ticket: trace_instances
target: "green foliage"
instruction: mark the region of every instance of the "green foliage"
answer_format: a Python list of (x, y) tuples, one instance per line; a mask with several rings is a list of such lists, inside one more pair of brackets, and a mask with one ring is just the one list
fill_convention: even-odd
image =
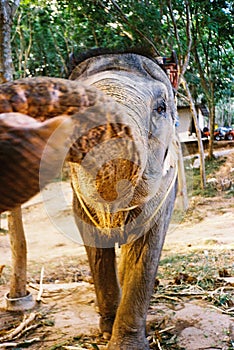
[[(216, 289), (219, 285), (219, 272), (222, 266), (232, 275), (233, 271), (233, 266), (232, 261), (233, 251), (221, 251), (210, 248), (211, 244), (206, 243), (207, 255), (205, 255), (203, 250), (195, 250), (188, 248), (188, 252), (183, 254), (178, 253), (166, 255), (165, 251), (161, 260), (158, 273), (158, 278), (163, 280), (170, 281), (176, 292), (179, 287), (174, 281), (180, 273), (184, 274), (186, 273), (190, 278), (186, 281), (182, 282), (181, 288), (184, 289), (186, 284), (195, 284), (205, 290), (209, 290)], [(226, 295), (224, 295), (224, 298), (219, 300), (217, 298), (216, 302), (224, 303)]]
[[(206, 197), (212, 197), (217, 196), (217, 191), (211, 183), (207, 183), (205, 189), (201, 189), (200, 182), (200, 169), (198, 168), (194, 168), (192, 167), (196, 157), (192, 158), (194, 159), (186, 159), (184, 162), (185, 171), (187, 187), (188, 193), (190, 197), (196, 196), (200, 195)], [(218, 158), (214, 158), (210, 160), (207, 157), (205, 160), (205, 168), (206, 176), (209, 177), (213, 177), (224, 163), (225, 163), (226, 159), (225, 157), (220, 157)]]
[(66, 66), (65, 61), (69, 52), (69, 48), (73, 46), (73, 35), (70, 35), (71, 28), (76, 30), (71, 20), (68, 7), (63, 1), (33, 1), (23, 0), (15, 22), (12, 46), (13, 48), (13, 57), (15, 64), (15, 78), (30, 76), (46, 75), (51, 76), (61, 76), (63, 70)]
[[(207, 183), (206, 188), (202, 190), (200, 187), (200, 170), (198, 169), (194, 169), (193, 172), (193, 196), (201, 195), (205, 197), (213, 197), (217, 195), (217, 191), (212, 185), (212, 184)], [(219, 169), (224, 162), (225, 164), (225, 158), (214, 158), (210, 160), (208, 159), (205, 160), (205, 165), (206, 175), (208, 176), (216, 173)]]
[(15, 66), (15, 78), (30, 76), (46, 75), (49, 76), (61, 76), (66, 74), (66, 67), (70, 53), (95, 47), (126, 47), (131, 45), (131, 33), (126, 33), (121, 23), (113, 20), (111, 16), (93, 2), (86, 2), (81, 0), (70, 2), (65, 0), (43, 1), (34, 1), (22, 0), (20, 8), (17, 15), (13, 29), (13, 37), (12, 44), (13, 58)]
[[(179, 57), (179, 64), (183, 63), (188, 53), (188, 41), (186, 9), (184, 0), (173, 0), (169, 2), (146, 0), (142, 1), (122, 0), (117, 1), (109, 0), (71, 0), (21, 0), (20, 7), (16, 16), (12, 33), (12, 40), (13, 58), (15, 69), (15, 78), (40, 75), (65, 76), (70, 53), (95, 47), (126, 48), (139, 46), (152, 48), (156, 55), (170, 55), (171, 50), (175, 49)], [(205, 79), (214, 79), (216, 102), (225, 96), (229, 97), (233, 96), (232, 72), (233, 50), (232, 16), (233, 10), (230, 2), (221, 0), (193, 0), (189, 2), (191, 14), (191, 24), (193, 39), (193, 47), (197, 48)], [(195, 98), (204, 95), (204, 90), (201, 86), (201, 77), (198, 70), (196, 57), (192, 55), (186, 75)]]
[(224, 104), (224, 100), (229, 99), (234, 96), (233, 83), (233, 61), (234, 57), (233, 44), (233, 28), (232, 21), (233, 10), (230, 2), (221, 0), (200, 0), (196, 1), (190, 1), (190, 5), (192, 24), (192, 37), (193, 43), (191, 53), (190, 65), (186, 75), (191, 90), (193, 94), (194, 99), (200, 102), (201, 98), (205, 97), (211, 111), (217, 103)]

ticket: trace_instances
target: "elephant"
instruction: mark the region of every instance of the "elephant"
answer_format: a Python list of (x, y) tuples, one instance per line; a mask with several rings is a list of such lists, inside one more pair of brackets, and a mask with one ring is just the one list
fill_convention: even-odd
[[(74, 218), (84, 243), (94, 283), (97, 304), (100, 316), (100, 330), (108, 341), (107, 350), (148, 350), (149, 346), (146, 335), (146, 318), (164, 241), (172, 213), (177, 191), (177, 180), (178, 174), (177, 165), (178, 145), (175, 126), (176, 122), (176, 111), (173, 88), (167, 74), (154, 59), (143, 54), (127, 52), (123, 53), (97, 53), (78, 57), (67, 82), (66, 90), (70, 84), (78, 84), (74, 88), (79, 90), (79, 83), (88, 94), (89, 98), (85, 98), (86, 104), (79, 106), (76, 121), (78, 127), (72, 126), (72, 135), (66, 160), (70, 163)], [(21, 92), (14, 101), (14, 106), (6, 109), (0, 99), (0, 113), (13, 112), (24, 113), (36, 119), (43, 119), (53, 118), (61, 114), (76, 116), (77, 109), (68, 112), (63, 103), (51, 109), (49, 105), (57, 102), (57, 97), (52, 101), (45, 101), (48, 94), (47, 83), (56, 85), (55, 78), (44, 78), (45, 83), (39, 92), (40, 98), (33, 98), (31, 102), (32, 110), (25, 108)], [(121, 258), (117, 267), (115, 245), (121, 246)], [(42, 78), (35, 78), (32, 93)], [(19, 84), (31, 84), (32, 79), (22, 80)], [(86, 118), (82, 119), (83, 114), (93, 121), (85, 125)], [(110, 109), (106, 108), (105, 98), (112, 104)], [(99, 103), (86, 103), (92, 99)], [(50, 97), (58, 94), (50, 91)], [(86, 107), (91, 112), (83, 112)], [(13, 88), (15, 94), (19, 88)], [(30, 94), (24, 94), (28, 100)], [(43, 111), (45, 104), (48, 111)], [(49, 156), (45, 161), (50, 162)], [(76, 131), (82, 129), (81, 133)]]
[[(77, 65), (72, 71), (69, 78), (95, 87), (112, 97), (123, 109), (125, 115), (129, 116), (139, 133), (141, 144), (140, 161), (118, 159), (118, 153), (104, 147), (102, 153), (94, 152), (95, 160), (100, 165), (91, 175), (84, 169), (86, 165), (71, 162), (72, 176), (71, 181), (74, 195), (73, 204), (76, 221), (84, 241), (93, 278), (100, 316), (100, 328), (105, 337), (110, 338), (107, 350), (145, 350), (150, 348), (145, 335), (146, 317), (165, 236), (173, 209), (177, 188), (177, 162), (178, 146), (175, 129), (176, 113), (173, 88), (167, 75), (154, 59), (133, 53), (113, 54), (108, 53), (77, 59)], [(116, 195), (117, 180), (128, 179), (126, 187), (130, 184), (130, 188), (124, 188)], [(115, 244), (121, 245), (121, 256), (118, 271), (116, 265)], [(106, 159), (103, 155), (104, 151), (108, 152)], [(125, 201), (120, 196), (123, 192)], [(92, 186), (94, 179), (96, 187)], [(95, 189), (99, 194), (94, 195)], [(110, 160), (109, 153), (113, 156)], [(133, 168), (137, 163), (137, 169)]]

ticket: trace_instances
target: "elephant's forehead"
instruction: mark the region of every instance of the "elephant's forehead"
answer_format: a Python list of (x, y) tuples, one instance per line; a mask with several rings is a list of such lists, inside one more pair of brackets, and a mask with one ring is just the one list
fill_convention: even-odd
[(110, 54), (93, 57), (91, 57), (80, 63), (73, 71), (70, 77), (71, 81), (83, 77), (87, 77), (95, 74), (101, 72), (109, 71), (120, 72), (124, 72), (124, 74), (131, 72), (135, 74), (135, 76), (141, 76), (141, 78), (149, 78), (160, 81), (165, 83), (169, 89), (171, 88), (169, 79), (166, 74), (157, 63), (153, 60), (149, 58), (142, 56), (138, 54), (133, 54), (128, 53), (124, 54)]
[(90, 85), (94, 85), (100, 89), (105, 91), (108, 95), (108, 90), (110, 93), (112, 88), (119, 89), (119, 91), (124, 93), (126, 89), (131, 91), (132, 93), (141, 94), (145, 97), (148, 96), (148, 97), (157, 98), (161, 97), (168, 98), (168, 89), (164, 82), (153, 79), (149, 77), (144, 77), (137, 75), (133, 72), (118, 71), (114, 72), (110, 71), (104, 71), (86, 77), (82, 77), (81, 80)]

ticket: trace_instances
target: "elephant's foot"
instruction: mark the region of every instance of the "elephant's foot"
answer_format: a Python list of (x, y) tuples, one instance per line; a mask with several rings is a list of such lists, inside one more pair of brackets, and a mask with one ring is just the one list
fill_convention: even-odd
[(99, 327), (104, 339), (109, 340), (111, 337), (113, 324), (114, 322), (115, 316), (111, 316), (107, 317), (101, 316), (99, 323)]
[(150, 350), (149, 344), (146, 338), (144, 341), (139, 342), (138, 339), (129, 339), (125, 338), (127, 339), (121, 339), (117, 340), (111, 339), (112, 340), (108, 343), (107, 350)]

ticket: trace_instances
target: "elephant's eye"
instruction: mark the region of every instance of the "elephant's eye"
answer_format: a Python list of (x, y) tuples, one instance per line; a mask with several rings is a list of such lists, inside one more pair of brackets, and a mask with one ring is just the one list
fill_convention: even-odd
[(155, 105), (154, 111), (155, 111), (160, 114), (162, 115), (162, 114), (166, 113), (166, 108), (167, 110), (166, 105), (166, 103), (165, 102), (161, 102), (161, 103), (156, 106)]

